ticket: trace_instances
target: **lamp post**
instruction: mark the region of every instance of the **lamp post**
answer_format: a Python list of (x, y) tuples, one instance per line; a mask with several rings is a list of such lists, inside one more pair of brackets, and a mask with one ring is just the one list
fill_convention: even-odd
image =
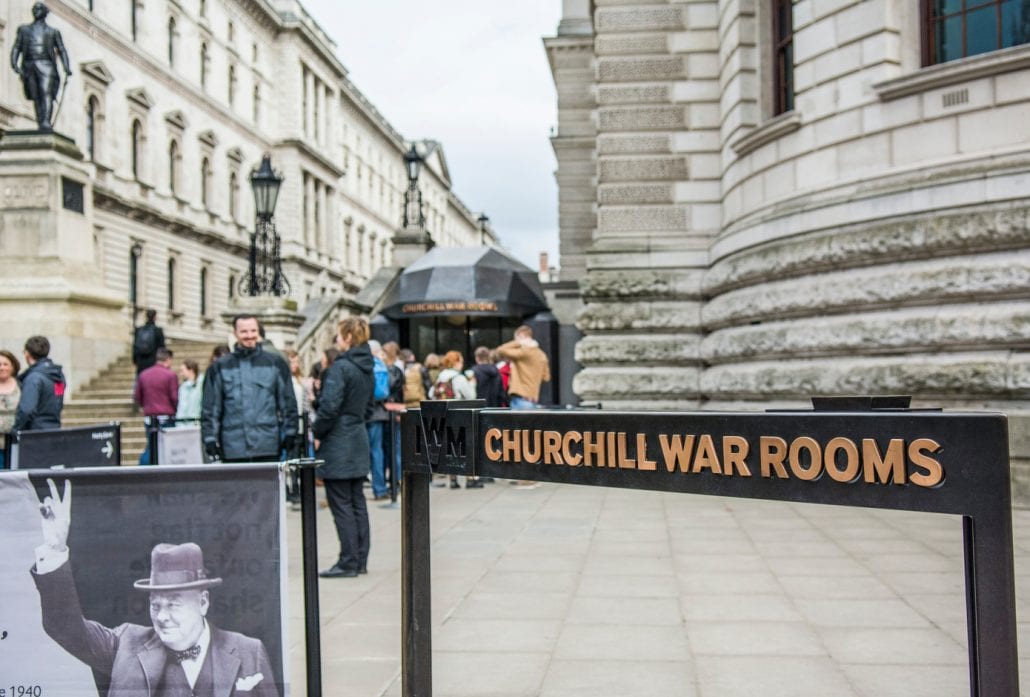
[(289, 295), (290, 286), (281, 268), (281, 241), (273, 221), (274, 212), (283, 178), (280, 174), (272, 169), (269, 155), (265, 153), (259, 167), (251, 172), (250, 179), (255, 198), (256, 222), (255, 229), (251, 236), (248, 274), (240, 281), (240, 293), (254, 297), (264, 294), (279, 296)]
[(480, 241), (481, 246), (486, 246), (486, 235), (489, 219), (485, 213), (481, 213), (477, 220), (479, 225)]
[(421, 168), (424, 162), (424, 156), (419, 151), (414, 142), (404, 155), (404, 159), (408, 180), (408, 187), (405, 193), (405, 201), (402, 225), (405, 229), (414, 228), (425, 230), (425, 219), (422, 204), (422, 196), (417, 184)]

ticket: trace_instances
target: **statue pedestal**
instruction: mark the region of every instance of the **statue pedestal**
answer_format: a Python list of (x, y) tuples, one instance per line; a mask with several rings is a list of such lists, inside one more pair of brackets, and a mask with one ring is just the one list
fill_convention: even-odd
[(52, 360), (63, 365), (72, 392), (125, 351), (131, 336), (131, 321), (123, 311), (126, 300), (106, 287), (94, 253), (92, 165), (85, 162), (72, 140), (53, 132), (11, 131), (0, 140), (0, 317), (0, 345), (20, 356), (25, 339), (38, 333), (50, 339)]
[(241, 296), (234, 301), (229, 311), (222, 314), (223, 319), (231, 326), (233, 317), (240, 314), (251, 314), (258, 318), (265, 331), (265, 338), (271, 341), (278, 350), (296, 348), (299, 330), (305, 319), (303, 315), (297, 311), (296, 301), (276, 296)]

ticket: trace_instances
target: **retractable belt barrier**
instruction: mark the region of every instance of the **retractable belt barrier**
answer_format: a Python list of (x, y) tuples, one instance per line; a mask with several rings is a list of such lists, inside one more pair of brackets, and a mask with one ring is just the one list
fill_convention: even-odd
[(519, 411), (484, 409), (481, 401), (431, 401), (405, 413), (402, 422), (403, 478), (402, 527), (403, 696), (431, 697), (431, 660), (429, 484), (432, 474), (454, 474), (584, 485), (961, 515), (963, 522), (970, 686), (971, 697), (1013, 697), (1019, 695), (1007, 419), (998, 413), (956, 413), (891, 407), (908, 402), (881, 398), (813, 399), (817, 410), (740, 413), (708, 412), (685, 413), (545, 410)]

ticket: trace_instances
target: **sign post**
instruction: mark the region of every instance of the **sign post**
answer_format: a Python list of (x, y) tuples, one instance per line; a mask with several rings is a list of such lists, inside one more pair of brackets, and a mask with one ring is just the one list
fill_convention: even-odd
[(476, 408), (482, 403), (449, 401), (426, 402), (403, 417), (404, 485), (403, 613), (405, 697), (431, 695), (429, 599), (428, 481), (432, 473), (474, 475), (523, 480), (949, 514), (963, 516), (970, 682), (970, 697), (1016, 697), (1018, 677), (1007, 422), (1002, 414), (878, 409), (868, 400), (851, 403), (848, 411), (801, 411), (758, 413), (717, 413), (514, 411)]

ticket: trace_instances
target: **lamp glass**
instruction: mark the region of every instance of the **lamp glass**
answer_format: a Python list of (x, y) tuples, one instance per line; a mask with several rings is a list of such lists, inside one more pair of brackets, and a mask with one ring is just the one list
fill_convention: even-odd
[(265, 155), (258, 170), (252, 172), (250, 179), (255, 198), (255, 209), (258, 217), (267, 219), (273, 216), (279, 192), (283, 179), (271, 168), (270, 157)]

